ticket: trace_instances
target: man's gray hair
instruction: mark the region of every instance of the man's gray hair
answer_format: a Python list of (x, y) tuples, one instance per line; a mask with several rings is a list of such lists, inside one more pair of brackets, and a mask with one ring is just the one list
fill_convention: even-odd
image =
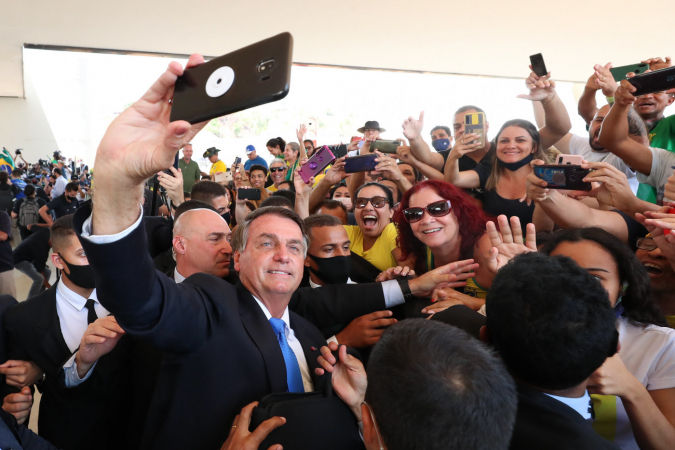
[(274, 215), (294, 221), (299, 227), (301, 231), (303, 239), (303, 253), (305, 258), (307, 254), (308, 244), (308, 237), (306, 228), (304, 223), (297, 213), (284, 207), (276, 206), (268, 206), (259, 208), (247, 215), (243, 223), (238, 225), (232, 235), (231, 240), (231, 246), (233, 250), (243, 253), (247, 243), (249, 228), (253, 221), (261, 217), (269, 214)]

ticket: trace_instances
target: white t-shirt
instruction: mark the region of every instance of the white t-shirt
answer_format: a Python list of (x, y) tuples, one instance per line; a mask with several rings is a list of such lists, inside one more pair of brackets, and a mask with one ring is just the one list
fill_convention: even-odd
[(636, 173), (620, 158), (612, 153), (607, 151), (594, 151), (590, 145), (588, 138), (575, 135), (571, 135), (569, 143), (569, 150), (571, 155), (581, 155), (586, 160), (590, 162), (605, 162), (613, 166), (623, 172), (627, 177), (632, 191), (636, 195), (639, 183), (636, 177)]
[(649, 176), (639, 173), (637, 175), (638, 182), (650, 185), (657, 190), (657, 200), (660, 205), (663, 200), (668, 201), (675, 201), (675, 199), (664, 199), (664, 187), (668, 179), (673, 173), (673, 166), (675, 166), (675, 153), (664, 149), (649, 147), (652, 153), (652, 162), (650, 174)]
[[(631, 325), (626, 318), (622, 317), (616, 322), (621, 346), (619, 354), (626, 367), (649, 391), (675, 388), (675, 330), (670, 328), (656, 326), (652, 325), (642, 328)], [(624, 450), (640, 450), (635, 440), (629, 419), (620, 398), (612, 396), (600, 396), (602, 405), (598, 408), (594, 400), (596, 419), (595, 429), (604, 437), (610, 440)], [(598, 428), (599, 422), (602, 422), (602, 432)]]

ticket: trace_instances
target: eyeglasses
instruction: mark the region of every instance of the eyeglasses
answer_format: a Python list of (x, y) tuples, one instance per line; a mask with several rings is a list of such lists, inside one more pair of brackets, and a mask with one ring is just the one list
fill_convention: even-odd
[(403, 212), (405, 220), (409, 223), (414, 223), (422, 220), (425, 210), (431, 217), (440, 217), (448, 215), (451, 210), (451, 202), (448, 200), (443, 200), (441, 201), (435, 202), (428, 205), (424, 208), (418, 207), (413, 207), (405, 209)]
[(271, 173), (278, 172), (282, 172), (287, 169), (284, 167), (274, 167), (269, 169)]
[(643, 250), (648, 251), (652, 251), (656, 249), (658, 247), (653, 240), (654, 239), (648, 238), (640, 238), (638, 239), (637, 240), (637, 248)]
[(377, 196), (370, 198), (365, 198), (357, 197), (353, 203), (356, 208), (360, 209), (364, 208), (370, 202), (374, 208), (381, 208), (388, 204), (388, 200), (385, 197)]

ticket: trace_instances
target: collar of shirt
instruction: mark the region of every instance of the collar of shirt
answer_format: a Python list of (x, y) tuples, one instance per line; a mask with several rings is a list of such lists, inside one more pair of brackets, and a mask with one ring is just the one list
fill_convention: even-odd
[[(286, 326), (286, 332), (287, 338), (293, 332), (290, 326), (290, 317), (288, 307), (286, 307), (283, 314), (281, 318), (284, 322)], [(268, 321), (272, 318), (271, 314), (267, 308), (257, 297), (253, 296), (265, 315)]]
[(180, 283), (184, 281), (186, 278), (181, 275), (177, 270), (177, 269), (178, 268), (174, 269), (174, 279), (176, 283)]
[[(322, 287), (322, 285), (317, 284), (312, 281), (311, 277), (310, 276), (309, 281), (310, 287), (315, 288)], [(355, 284), (357, 283), (353, 282), (349, 277), (346, 283), (347, 284)]]
[(88, 298), (83, 297), (68, 288), (62, 280), (59, 280), (57, 288), (57, 293), (66, 301), (72, 306), (79, 311), (83, 309), (88, 299), (93, 299), (97, 303), (99, 303), (97, 297), (96, 289), (93, 290), (91, 294)]
[(591, 397), (586, 390), (582, 397), (578, 398), (561, 397), (548, 394), (546, 395), (563, 403), (571, 408), (581, 415), (583, 418), (587, 420), (592, 418), (591, 407)]

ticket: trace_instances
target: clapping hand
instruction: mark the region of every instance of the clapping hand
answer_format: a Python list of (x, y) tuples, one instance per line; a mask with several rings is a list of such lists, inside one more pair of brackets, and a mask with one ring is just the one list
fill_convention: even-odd
[[(361, 406), (364, 400), (367, 386), (367, 378), (364, 366), (358, 359), (348, 354), (344, 345), (339, 346), (334, 342), (332, 342), (321, 348), (321, 355), (318, 359), (319, 364), (322, 368), (315, 369), (316, 375), (322, 375), (326, 372), (332, 373), (331, 379), (334, 391), (344, 403), (348, 405), (357, 418), (359, 422), (362, 420), (361, 411)], [(339, 350), (338, 356), (339, 361), (332, 355), (332, 351)]]
[[(526, 99), (532, 101), (537, 101), (546, 102), (546, 100), (550, 100), (555, 94), (555, 82), (549, 79), (551, 75), (550, 71), (547, 75), (540, 77), (533, 72), (530, 75), (526, 80), (526, 87), (530, 90), (529, 94), (521, 94), (517, 96), (517, 98)], [(529, 69), (532, 69), (531, 64)]]
[(487, 222), (486, 228), (492, 247), (487, 256), (487, 268), (491, 273), (495, 274), (505, 265), (516, 256), (523, 253), (537, 251), (536, 240), (536, 232), (534, 224), (527, 224), (526, 231), (525, 244), (523, 244), (522, 230), (519, 218), (516, 216), (511, 217), (510, 223), (505, 215), (500, 215), (498, 219), (501, 235), (497, 230), (494, 222), (491, 221)]

